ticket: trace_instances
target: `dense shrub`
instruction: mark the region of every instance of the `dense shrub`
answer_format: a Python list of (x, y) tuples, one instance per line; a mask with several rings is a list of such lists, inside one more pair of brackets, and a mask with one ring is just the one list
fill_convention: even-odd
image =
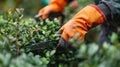
[[(58, 41), (59, 39), (59, 37), (57, 37), (54, 35), (60, 27), (60, 21), (56, 19), (54, 21), (44, 20), (46, 21), (40, 20), (42, 21), (37, 22), (33, 19), (25, 19), (23, 18), (22, 9), (17, 9), (15, 13), (13, 15), (9, 10), (7, 17), (1, 15), (0, 18), (0, 67), (56, 67), (54, 66), (59, 67), (119, 67), (120, 65), (120, 57), (119, 59), (120, 51), (120, 44), (118, 40), (119, 39), (119, 35), (118, 37), (114, 32), (113, 35), (110, 37), (112, 44), (104, 43), (102, 48), (99, 50), (98, 51), (99, 47), (96, 43), (85, 44), (85, 42), (77, 41), (76, 42), (73, 38), (69, 41), (73, 42), (73, 46), (77, 46), (76, 50), (64, 50), (65, 52), (58, 54), (56, 52), (56, 45), (58, 44), (51, 43), (47, 46), (51, 46), (54, 48), (48, 49), (43, 49), (42, 53), (44, 53), (44, 55), (38, 54), (40, 55), (35, 55), (35, 54), (30, 52), (30, 48), (27, 46), (37, 45), (39, 42), (44, 41), (44, 42), (49, 41)], [(40, 51), (42, 50), (37, 50)], [(47, 42), (46, 44), (48, 44)]]

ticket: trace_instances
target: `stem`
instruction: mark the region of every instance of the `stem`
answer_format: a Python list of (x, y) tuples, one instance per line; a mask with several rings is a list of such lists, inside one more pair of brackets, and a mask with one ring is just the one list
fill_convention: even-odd
[(17, 57), (20, 53), (20, 48), (18, 42), (18, 31), (16, 34), (16, 40), (17, 52)]

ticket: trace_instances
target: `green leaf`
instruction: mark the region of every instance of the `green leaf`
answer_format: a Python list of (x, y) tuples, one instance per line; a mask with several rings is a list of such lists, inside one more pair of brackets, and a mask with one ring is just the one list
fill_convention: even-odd
[(93, 56), (97, 51), (98, 49), (98, 45), (94, 44), (90, 44), (88, 48), (88, 54), (89, 56)]
[(50, 52), (50, 56), (54, 55), (56, 51), (57, 50), (53, 50)]
[(117, 40), (118, 42), (118, 35), (116, 33), (112, 33), (111, 40), (112, 43), (116, 42)]

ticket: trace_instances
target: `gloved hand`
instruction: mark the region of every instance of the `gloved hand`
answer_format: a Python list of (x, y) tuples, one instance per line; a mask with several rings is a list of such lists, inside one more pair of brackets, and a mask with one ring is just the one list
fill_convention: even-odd
[(46, 19), (49, 15), (51, 12), (56, 12), (54, 13), (61, 12), (65, 9), (64, 8), (67, 4), (66, 0), (58, 0), (60, 1), (56, 0), (50, 0), (52, 1), (48, 4), (49, 5), (45, 7), (41, 9), (40, 9), (38, 14), (42, 14), (42, 19)]
[[(99, 8), (95, 5), (91, 5), (93, 4), (89, 5), (84, 8), (80, 11), (69, 21), (64, 25), (63, 25), (59, 31), (61, 33), (62, 31), (61, 37), (63, 38), (64, 42), (62, 41), (59, 42), (59, 45), (66, 47), (71, 43), (69, 43), (69, 39), (73, 37), (78, 33), (81, 35), (74, 39), (77, 40), (84, 40), (85, 35), (88, 31), (88, 30), (97, 25), (99, 25), (105, 22), (106, 21), (106, 17), (105, 17), (103, 12), (102, 12), (100, 8)], [(67, 42), (68, 44), (68, 45), (66, 44)]]

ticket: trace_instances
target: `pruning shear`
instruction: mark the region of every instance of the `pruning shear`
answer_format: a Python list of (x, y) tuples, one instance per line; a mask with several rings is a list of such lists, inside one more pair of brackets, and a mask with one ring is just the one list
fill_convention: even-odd
[[(60, 20), (61, 24), (62, 25), (63, 25), (65, 17), (63, 13), (59, 12), (54, 13), (56, 12), (51, 12), (48, 17), (50, 20), (54, 20), (54, 18), (59, 18), (61, 21)], [(35, 15), (34, 19), (37, 21), (41, 20), (38, 18), (42, 17), (42, 14), (38, 14), (36, 15)]]
[[(73, 47), (70, 46), (68, 49), (66, 49), (59, 47), (58, 42), (59, 44), (59, 40), (50, 40), (46, 41), (41, 41), (37, 43), (34, 45), (27, 46), (27, 48), (31, 49), (28, 51), (31, 52), (35, 55), (39, 55), (45, 57), (46, 55), (45, 56), (45, 51), (49, 51), (56, 50), (55, 54), (54, 55), (55, 57), (62, 56), (64, 54), (66, 54), (68, 57), (68, 55), (72, 55), (73, 53), (73, 52), (77, 51), (77, 49)], [(50, 20), (54, 19), (56, 17), (60, 16), (61, 18), (61, 24), (62, 26), (64, 19), (64, 15), (62, 13), (58, 13), (54, 14), (56, 13), (51, 13), (49, 17)], [(34, 17), (36, 21), (39, 21), (39, 17), (43, 16), (41, 15), (43, 14), (39, 14)], [(73, 61), (82, 61), (86, 59), (77, 58), (77, 59), (70, 60)], [(63, 61), (67, 63), (68, 61), (63, 60), (59, 59), (55, 61), (58, 63), (62, 63), (60, 62), (58, 61)]]

